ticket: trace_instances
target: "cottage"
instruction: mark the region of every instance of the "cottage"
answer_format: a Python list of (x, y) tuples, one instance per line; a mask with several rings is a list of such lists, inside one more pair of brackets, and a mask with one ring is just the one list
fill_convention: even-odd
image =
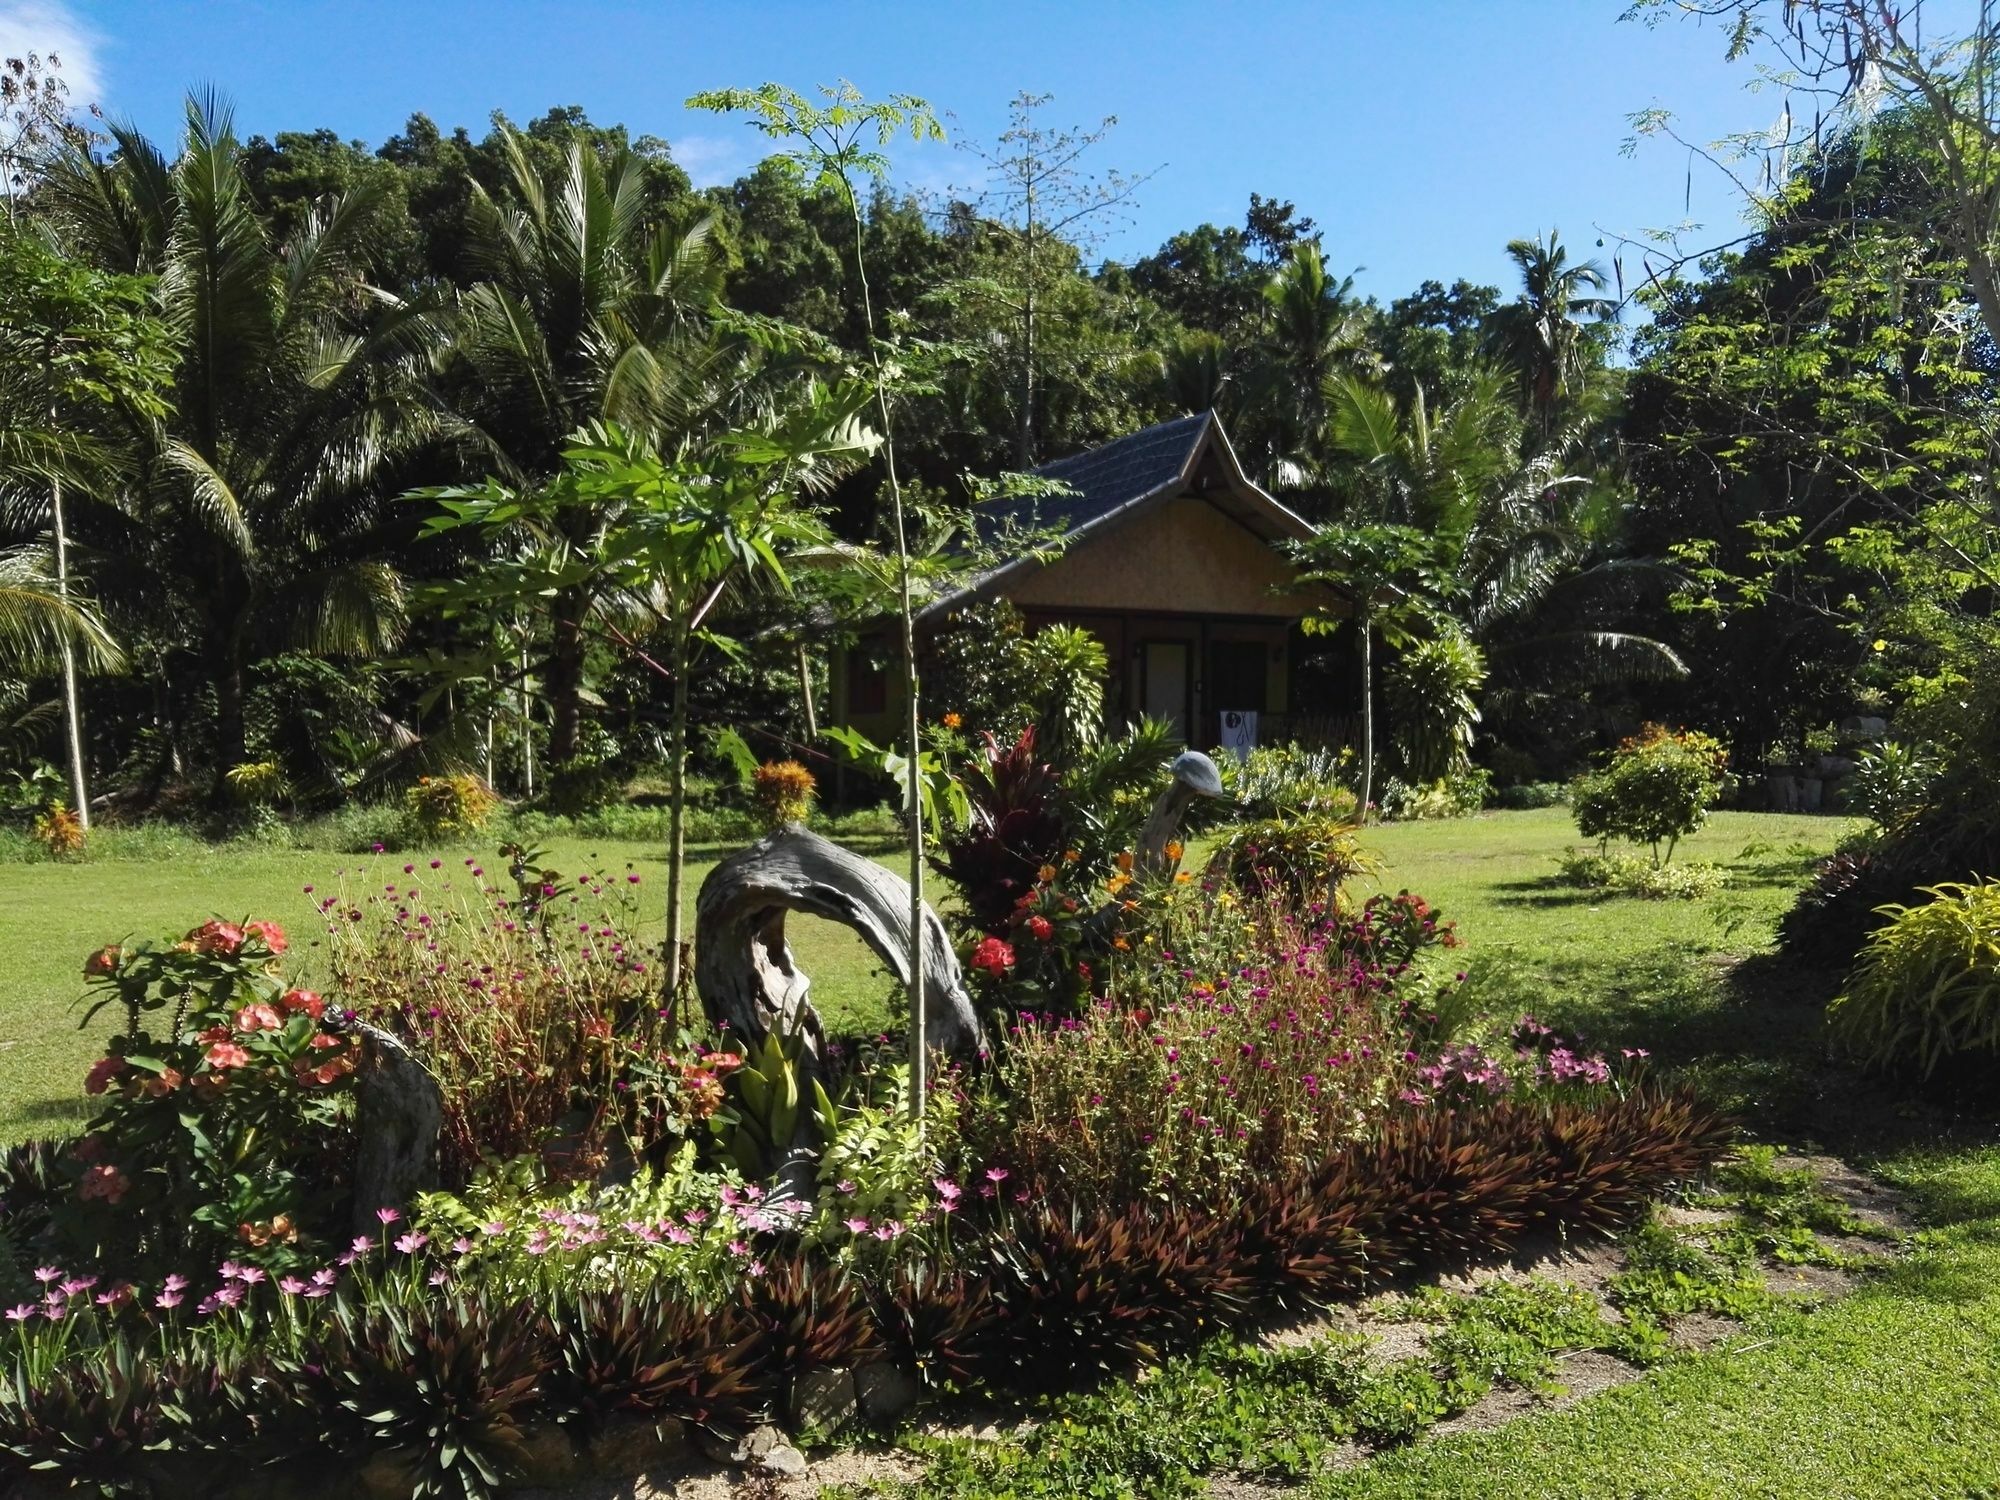
[[(1202, 746), (1220, 743), (1225, 713), (1256, 713), (1260, 738), (1267, 741), (1294, 727), (1298, 623), (1308, 612), (1341, 613), (1345, 603), (1324, 587), (1299, 584), (1281, 544), (1311, 535), (1312, 526), (1247, 479), (1214, 412), (1174, 419), (1038, 468), (1036, 476), (1066, 485), (1066, 492), (1017, 502), (986, 521), (997, 529), (1008, 520), (1059, 533), (1059, 552), (1023, 551), (924, 605), (916, 623), (921, 636), (976, 598), (1005, 597), (1020, 610), (1030, 630), (1060, 622), (1088, 629), (1104, 643), (1113, 669), (1107, 709), (1120, 722), (1146, 715), (1170, 721), (1183, 739)], [(901, 709), (900, 683), (881, 639), (836, 656), (832, 700), (841, 720), (879, 739), (895, 734)]]

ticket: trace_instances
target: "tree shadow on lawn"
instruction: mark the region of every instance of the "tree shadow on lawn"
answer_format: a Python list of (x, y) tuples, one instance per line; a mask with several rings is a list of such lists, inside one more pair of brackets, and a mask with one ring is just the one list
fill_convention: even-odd
[(1669, 943), (1629, 954), (1528, 963), (1516, 954), (1490, 960), (1473, 974), (1481, 1007), (1494, 1015), (1529, 1013), (1597, 1050), (1646, 1049), (1659, 1075), (1692, 1084), (1710, 1103), (1728, 1111), (1754, 1135), (1849, 1157), (1883, 1155), (1928, 1143), (1991, 1123), (1990, 1113), (1922, 1097), (1845, 1065), (1830, 1052), (1824, 1007), (1840, 987), (1841, 971), (1814, 968), (1787, 954), (1699, 955)]

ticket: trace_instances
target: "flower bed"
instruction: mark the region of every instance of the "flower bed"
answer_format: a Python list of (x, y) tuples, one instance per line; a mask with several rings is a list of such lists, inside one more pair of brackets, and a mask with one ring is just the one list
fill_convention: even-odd
[[(1031, 1396), (1089, 1385), (1111, 1370), (1369, 1290), (1419, 1268), (1511, 1252), (1531, 1233), (1612, 1230), (1724, 1149), (1729, 1130), (1688, 1096), (1647, 1082), (1641, 1055), (1611, 1063), (1526, 1020), (1491, 1052), (1454, 1035), (1457, 982), (1437, 965), (1453, 928), (1411, 893), (1300, 905), (1300, 890), (1219, 865), (1201, 883), (1111, 857), (1036, 865), (965, 944), (985, 1003), (1013, 1010), (982, 1066), (939, 1070), (920, 1133), (894, 1040), (829, 1049), (819, 1093), (800, 1087), (797, 1052), (772, 1038), (732, 1051), (660, 1014), (620, 916), (624, 881), (560, 878), (517, 849), (509, 893), (473, 862), (448, 876), (412, 863), (322, 900), (346, 1005), (286, 984), (284, 935), (268, 924), (209, 924), (178, 943), (99, 955), (91, 968), (127, 1021), (90, 1080), (109, 1103), (78, 1145), (16, 1148), (5, 1160), (3, 1229), (23, 1268), (0, 1296), (19, 1381), (0, 1389), (0, 1451), (15, 1468), (203, 1494), (271, 1465), (259, 1492), (362, 1471), (389, 1493), (486, 1495), (507, 1476), (564, 1477), (700, 1427), (726, 1433), (845, 1389), (877, 1421), (895, 1416), (894, 1390)], [(447, 1190), (347, 1230), (342, 1157), (352, 1126), (350, 1003), (401, 1034), (445, 1084)], [(816, 1181), (789, 1199), (767, 1176), (801, 1117), (819, 1137)], [(111, 1209), (143, 1205), (146, 1234), (120, 1241)]]

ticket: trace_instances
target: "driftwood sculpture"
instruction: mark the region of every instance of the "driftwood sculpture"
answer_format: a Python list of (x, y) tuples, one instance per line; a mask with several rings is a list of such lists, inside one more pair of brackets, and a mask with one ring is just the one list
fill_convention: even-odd
[[(803, 1036), (816, 1055), (820, 1039), (819, 1021), (807, 998), (811, 980), (797, 966), (785, 938), (785, 914), (800, 910), (853, 928), (902, 983), (910, 983), (909, 884), (888, 870), (794, 824), (725, 859), (705, 877), (697, 898), (695, 984), (706, 1015), (752, 1045), (771, 1029), (788, 1038)], [(925, 906), (921, 947), (927, 1001), (926, 1040), (931, 1050), (960, 1055), (974, 1054), (982, 1044), (981, 1029), (947, 932), (939, 918)]]
[(1179, 755), (1172, 765), (1172, 780), (1156, 799), (1142, 832), (1136, 862), (1143, 872), (1154, 875), (1168, 874), (1176, 861), (1168, 858), (1166, 848), (1177, 836), (1180, 824), (1189, 806), (1199, 797), (1222, 797), (1226, 794), (1218, 769), (1211, 757), (1199, 751), (1189, 750)]
[(357, 1231), (378, 1231), (377, 1208), (406, 1208), (417, 1192), (435, 1186), (438, 1140), (442, 1119), (442, 1097), (434, 1077), (399, 1039), (378, 1028), (359, 1021), (352, 1026), (360, 1041), (360, 1059), (357, 1071), (357, 1149), (354, 1173), (354, 1218)]

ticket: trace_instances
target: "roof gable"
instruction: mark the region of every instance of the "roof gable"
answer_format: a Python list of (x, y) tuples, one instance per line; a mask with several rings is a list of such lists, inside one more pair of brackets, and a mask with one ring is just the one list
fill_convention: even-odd
[[(1120, 524), (1152, 506), (1183, 494), (1199, 496), (1269, 544), (1309, 537), (1314, 528), (1247, 478), (1213, 410), (1162, 422), (1097, 447), (1044, 464), (1032, 472), (1035, 478), (1061, 482), (1069, 493), (1020, 498), (983, 510), (978, 524), (988, 542), (1010, 531), (1055, 531), (1065, 547)], [(966, 581), (959, 589), (930, 603), (920, 613), (928, 616), (956, 606), (968, 596), (989, 590), (1013, 574), (1042, 565), (1035, 553), (1025, 552)]]

